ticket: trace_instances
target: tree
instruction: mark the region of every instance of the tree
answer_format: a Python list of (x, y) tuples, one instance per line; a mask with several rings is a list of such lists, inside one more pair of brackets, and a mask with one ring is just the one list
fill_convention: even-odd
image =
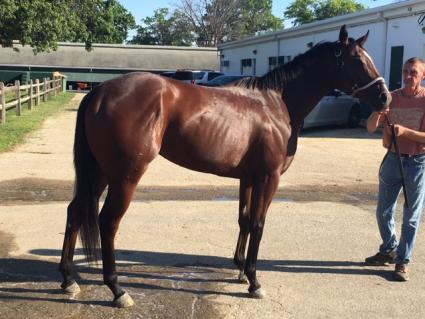
[(126, 39), (128, 30), (135, 27), (134, 17), (115, 0), (58, 0), (54, 1), (34, 0), (0, 0), (0, 45), (4, 47), (13, 47), (13, 40), (18, 40), (23, 45), (32, 46), (35, 53), (43, 51), (56, 50), (58, 41), (81, 41), (85, 43), (88, 50), (93, 42), (112, 43), (121, 43)]
[(85, 42), (88, 49), (92, 43), (123, 43), (126, 39), (128, 34), (128, 30), (137, 27), (133, 16), (120, 4), (115, 0), (65, 0), (71, 8), (72, 11), (76, 13), (79, 19), (79, 25), (75, 36), (71, 41)]
[(287, 9), (284, 13), (284, 18), (293, 19), (293, 25), (295, 26), (329, 18), (334, 16), (343, 15), (365, 9), (365, 8), (362, 4), (358, 3), (354, 0), (295, 0)]
[(238, 39), (243, 36), (253, 35), (257, 32), (262, 31), (276, 30), (282, 27), (282, 21), (271, 14), (271, 0), (180, 0), (180, 4), (176, 7), (183, 22), (190, 25), (196, 36), (196, 43), (200, 46), (214, 46), (225, 41)]
[(193, 36), (187, 23), (182, 23), (182, 20), (176, 11), (171, 17), (168, 8), (161, 8), (154, 11), (154, 15), (141, 20), (142, 24), (137, 27), (137, 33), (129, 43), (134, 44), (165, 45), (191, 46), (193, 40)]
[(244, 36), (253, 35), (258, 32), (265, 31), (274, 31), (283, 28), (283, 20), (277, 17), (272, 14), (272, 0), (243, 0), (242, 3), (242, 35)]

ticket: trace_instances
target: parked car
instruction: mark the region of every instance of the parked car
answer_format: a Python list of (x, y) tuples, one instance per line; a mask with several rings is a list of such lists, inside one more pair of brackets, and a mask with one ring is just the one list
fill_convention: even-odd
[(213, 79), (218, 76), (222, 75), (224, 74), (216, 71), (208, 70), (178, 70), (174, 72), (165, 72), (160, 74), (163, 76), (172, 77), (172, 78), (188, 83), (194, 84), (198, 84), (205, 83)]
[(319, 102), (304, 120), (303, 128), (315, 127), (329, 125), (345, 125), (351, 128), (357, 127), (362, 117), (362, 106), (357, 98), (355, 98), (340, 91), (335, 89), (330, 92), (324, 97)]
[(161, 76), (167, 77), (174, 78), (175, 72), (176, 71), (168, 71), (160, 73)]
[(201, 85), (213, 87), (223, 86), (241, 79), (246, 77), (247, 76), (239, 75), (220, 75), (209, 81), (205, 83), (201, 83)]

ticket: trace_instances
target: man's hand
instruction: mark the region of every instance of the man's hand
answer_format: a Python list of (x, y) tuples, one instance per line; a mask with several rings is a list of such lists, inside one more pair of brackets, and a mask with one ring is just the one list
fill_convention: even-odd
[(367, 124), (367, 129), (369, 133), (371, 133), (375, 132), (377, 128), (385, 122), (385, 116), (388, 114), (389, 110), (388, 108), (385, 109), (379, 112), (373, 112), (368, 119)]
[(410, 129), (401, 125), (397, 124), (394, 124), (394, 130), (397, 137), (399, 137), (405, 135), (406, 135), (407, 132), (411, 130)]

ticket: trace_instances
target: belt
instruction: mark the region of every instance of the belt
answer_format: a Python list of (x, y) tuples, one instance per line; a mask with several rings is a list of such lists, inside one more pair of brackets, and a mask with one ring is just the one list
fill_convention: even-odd
[[(422, 155), (424, 154), (406, 154), (402, 153), (401, 152), (400, 157), (405, 158), (415, 158), (417, 156)], [(393, 152), (390, 152), (394, 155), (397, 156), (397, 154)]]

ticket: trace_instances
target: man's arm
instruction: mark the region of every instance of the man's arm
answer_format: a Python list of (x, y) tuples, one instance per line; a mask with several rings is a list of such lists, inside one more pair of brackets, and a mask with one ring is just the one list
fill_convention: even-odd
[(369, 117), (367, 121), (367, 130), (370, 134), (371, 133), (375, 132), (378, 127), (383, 123), (384, 123), (385, 115), (387, 111), (386, 110), (382, 112), (373, 112)]
[(403, 126), (398, 124), (394, 125), (395, 132), (397, 137), (401, 136), (412, 141), (421, 143), (425, 143), (425, 132), (417, 131)]

